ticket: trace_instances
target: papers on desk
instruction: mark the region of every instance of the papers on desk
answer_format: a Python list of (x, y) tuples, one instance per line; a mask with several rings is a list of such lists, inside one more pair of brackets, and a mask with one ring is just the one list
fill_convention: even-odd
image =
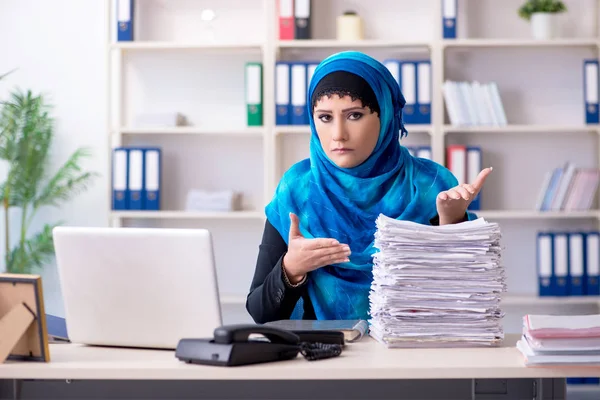
[(565, 316), (545, 315), (526, 315), (523, 319), (523, 336), (517, 343), (517, 348), (523, 355), (526, 365), (600, 365), (600, 315), (569, 315)]
[(375, 246), (379, 251), (374, 255), (373, 278), (370, 294), (370, 336), (390, 347), (438, 347), (487, 346), (496, 344), (504, 338), (501, 321), (504, 315), (500, 308), (501, 294), (506, 291), (504, 268), (501, 264), (500, 233), (498, 224), (488, 222), (481, 218), (453, 225), (431, 226), (397, 220), (381, 215), (377, 218), (377, 230), (375, 236)]

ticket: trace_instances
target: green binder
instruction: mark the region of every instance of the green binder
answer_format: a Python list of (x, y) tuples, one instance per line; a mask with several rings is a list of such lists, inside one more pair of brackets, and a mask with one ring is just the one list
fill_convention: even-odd
[(263, 74), (262, 64), (257, 62), (247, 62), (245, 68), (246, 72), (245, 76), (246, 86), (247, 123), (248, 126), (263, 126), (263, 92), (262, 88)]

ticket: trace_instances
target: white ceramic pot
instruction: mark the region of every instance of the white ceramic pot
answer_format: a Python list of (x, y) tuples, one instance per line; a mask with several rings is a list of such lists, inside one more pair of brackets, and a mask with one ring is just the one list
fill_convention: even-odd
[(337, 40), (346, 41), (364, 40), (364, 31), (363, 22), (361, 17), (353, 13), (346, 13), (337, 17), (337, 29), (336, 36)]
[(531, 15), (531, 23), (532, 35), (534, 39), (545, 40), (551, 39), (556, 37), (556, 19), (554, 13), (535, 13)]

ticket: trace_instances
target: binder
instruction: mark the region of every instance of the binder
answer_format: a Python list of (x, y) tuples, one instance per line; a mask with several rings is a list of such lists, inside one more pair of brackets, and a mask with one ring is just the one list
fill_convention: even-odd
[(144, 199), (143, 186), (144, 164), (143, 149), (131, 148), (129, 150), (128, 180), (129, 198), (129, 209), (134, 210), (144, 210)]
[(416, 110), (416, 119), (415, 123), (422, 124), (431, 124), (431, 101), (432, 93), (431, 78), (432, 80), (431, 71), (431, 61), (420, 61), (416, 63), (416, 71), (417, 75), (416, 84), (416, 88), (417, 96), (416, 101), (417, 105)]
[(263, 126), (263, 107), (262, 78), (262, 63), (248, 62), (246, 65), (246, 93), (247, 115), (247, 126)]
[(405, 124), (418, 124), (417, 108), (417, 95), (416, 90), (417, 80), (416, 63), (408, 61), (401, 61), (399, 70), (400, 70), (399, 78), (401, 90), (405, 98), (406, 103), (403, 109), (403, 120)]
[(295, 0), (294, 3), (295, 34), (296, 39), (311, 39), (311, 0)]
[(127, 183), (128, 179), (128, 149), (120, 147), (113, 150), (112, 163), (112, 197), (113, 203), (112, 210), (124, 210), (128, 209), (128, 198), (129, 196)]
[(447, 167), (453, 174), (456, 178), (459, 185), (465, 183), (467, 178), (467, 147), (463, 145), (448, 145), (447, 148)]
[(598, 105), (599, 87), (598, 77), (599, 71), (599, 63), (598, 59), (584, 59), (584, 93), (585, 119), (587, 124), (598, 124), (600, 120), (599, 115), (599, 103)]
[(134, 9), (134, 0), (117, 0), (117, 41), (133, 41), (134, 39), (133, 25)]
[(587, 278), (586, 285), (586, 295), (596, 296), (600, 295), (600, 285), (599, 281), (600, 269), (600, 232), (595, 231), (586, 233), (585, 250), (585, 273)]
[(307, 94), (307, 71), (306, 64), (298, 62), (291, 64), (291, 103), (292, 107), (291, 122), (292, 125), (308, 125), (309, 121), (308, 117), (306, 104)]
[(552, 286), (553, 292), (553, 296), (567, 296), (569, 293), (569, 267), (568, 248), (567, 233), (561, 232), (556, 232), (554, 235), (553, 258), (554, 258), (553, 265)]
[(557, 190), (558, 189), (563, 172), (563, 168), (555, 168), (552, 173), (549, 184), (548, 185), (548, 189), (546, 193), (543, 201), (541, 205), (541, 211), (547, 211), (551, 210), (553, 199)]
[(308, 63), (307, 64), (307, 81), (306, 83), (307, 91), (310, 86), (311, 81), (315, 71), (318, 65), (318, 63), (314, 62), (310, 62)]
[(538, 280), (538, 290), (539, 296), (553, 296), (552, 284), (553, 262), (553, 234), (548, 232), (538, 232), (537, 237), (537, 252), (536, 256), (537, 260)]
[[(397, 60), (392, 59), (388, 59), (383, 61), (384, 66), (386, 67), (399, 86), (399, 87), (402, 92), (402, 85), (400, 75), (400, 62)], [(404, 91), (402, 95), (405, 95)]]
[[(476, 146), (467, 146), (466, 149), (467, 156), (466, 165), (467, 166), (466, 171), (467, 171), (466, 176), (467, 182), (472, 183), (476, 179), (482, 168), (482, 155), (480, 147)], [(483, 192), (483, 188), (472, 201), (469, 206), (469, 210), (473, 211), (477, 211), (481, 209), (481, 193)]]
[(278, 0), (279, 22), (279, 40), (293, 40), (295, 37), (294, 9), (294, 0)]
[(576, 296), (581, 296), (585, 293), (584, 270), (584, 234), (581, 232), (572, 232), (568, 234), (568, 242), (569, 275), (570, 279), (569, 288), (570, 288), (569, 295)]
[(144, 151), (144, 184), (143, 190), (145, 194), (144, 205), (144, 209), (149, 210), (160, 210), (161, 177), (161, 148), (146, 148)]
[(442, 0), (442, 13), (443, 35), (443, 39), (456, 39), (456, 28), (457, 6), (457, 0)]
[(276, 117), (276, 125), (291, 125), (291, 103), (290, 92), (291, 90), (290, 67), (289, 63), (280, 61), (276, 63), (275, 72), (276, 75), (275, 80), (275, 95)]

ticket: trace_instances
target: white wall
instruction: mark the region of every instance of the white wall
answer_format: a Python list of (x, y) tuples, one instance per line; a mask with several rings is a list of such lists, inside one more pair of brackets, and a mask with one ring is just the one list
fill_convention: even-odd
[[(107, 164), (105, 58), (104, 0), (1, 0), (0, 5), (0, 74), (15, 68), (19, 69), (0, 82), (0, 99), (4, 99), (14, 87), (31, 90), (35, 93), (46, 93), (54, 106), (53, 114), (56, 119), (56, 135), (51, 156), (53, 168), (59, 167), (77, 147), (83, 146), (92, 148), (93, 156), (85, 162), (84, 167), (102, 174), (89, 190), (58, 209), (45, 209), (40, 212), (32, 227), (33, 234), (45, 223), (63, 220), (70, 225), (103, 226), (108, 224)], [(47, 267), (43, 274), (45, 300), (48, 312), (63, 315), (63, 308), (55, 267), (53, 263)], [(5, 177), (3, 170), (0, 179)]]

